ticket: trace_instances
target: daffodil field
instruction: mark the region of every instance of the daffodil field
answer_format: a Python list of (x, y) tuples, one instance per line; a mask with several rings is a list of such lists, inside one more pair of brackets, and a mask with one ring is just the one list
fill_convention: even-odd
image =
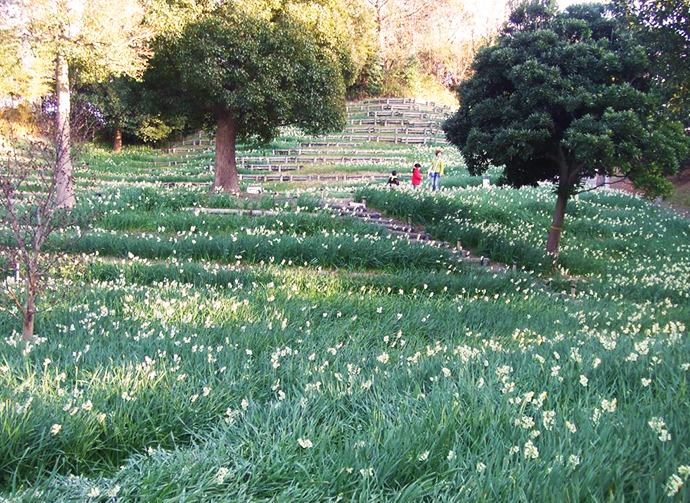
[[(483, 186), (448, 148), (448, 174), (439, 193), (402, 187), (390, 191), (380, 182), (301, 185), (278, 183), (274, 194), (246, 201), (208, 193), (208, 173), (201, 167), (151, 167), (156, 153), (92, 154), (89, 168), (82, 170), (77, 210), (94, 226), (81, 239), (76, 229), (66, 229), (51, 240), (47, 251), (68, 253), (41, 299), (34, 341), (24, 345), (16, 308), (3, 300), (0, 317), (0, 502), (159, 502), (494, 501), (507, 502), (690, 501), (690, 382), (690, 223), (650, 203), (618, 191), (598, 189), (569, 202), (559, 263), (555, 269), (543, 251), (555, 199), (549, 186), (520, 190)], [(506, 274), (467, 264), (452, 249), (393, 236), (381, 227), (340, 215), (325, 202), (351, 196), (393, 217), (419, 225), (439, 240), (461, 245), (510, 268)], [(429, 147), (400, 147), (400, 154), (411, 161), (431, 158)], [(210, 214), (202, 208), (265, 209), (277, 214)], [(387, 165), (359, 169), (409, 172), (408, 165)]]

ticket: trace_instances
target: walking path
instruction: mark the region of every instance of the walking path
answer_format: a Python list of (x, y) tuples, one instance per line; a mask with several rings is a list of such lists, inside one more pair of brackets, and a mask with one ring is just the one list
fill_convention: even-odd
[[(454, 245), (447, 242), (436, 240), (421, 227), (412, 225), (395, 219), (383, 216), (380, 212), (367, 208), (363, 204), (348, 200), (337, 199), (337, 200), (326, 201), (325, 208), (335, 212), (342, 218), (355, 218), (372, 225), (383, 227), (390, 234), (397, 237), (405, 238), (409, 241), (424, 243), (446, 249), (459, 260), (463, 262), (485, 267), (494, 272), (501, 273), (506, 273), (509, 269), (501, 264), (492, 263), (488, 258), (473, 256), (470, 251), (462, 248), (459, 242)], [(199, 208), (188, 208), (188, 210), (201, 213), (232, 214), (254, 216), (277, 216), (283, 214), (294, 214), (294, 212), (286, 212), (271, 210), (227, 209)]]
[(690, 210), (685, 209), (676, 207), (669, 204), (665, 202), (661, 202), (661, 206), (667, 210), (686, 220), (690, 220)]
[(327, 204), (327, 208), (337, 211), (341, 217), (352, 217), (371, 224), (384, 227), (390, 234), (408, 239), (410, 241), (424, 242), (431, 245), (447, 249), (461, 261), (489, 268), (492, 271), (499, 273), (506, 273), (509, 269), (501, 264), (492, 263), (488, 258), (473, 256), (470, 251), (462, 248), (460, 242), (454, 244), (437, 240), (432, 236), (424, 231), (423, 227), (417, 226), (388, 217), (384, 217), (380, 212), (368, 208), (362, 203), (355, 203), (351, 201), (338, 200), (334, 203)]

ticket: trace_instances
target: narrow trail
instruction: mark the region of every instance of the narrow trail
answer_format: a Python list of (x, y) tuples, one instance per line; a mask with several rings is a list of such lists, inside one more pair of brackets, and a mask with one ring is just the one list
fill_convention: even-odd
[[(382, 227), (391, 235), (413, 242), (423, 243), (447, 250), (458, 262), (484, 268), (489, 272), (496, 274), (505, 274), (515, 269), (499, 263), (492, 263), (489, 258), (473, 256), (471, 251), (462, 248), (459, 243), (454, 244), (436, 239), (425, 231), (422, 226), (415, 226), (405, 222), (384, 216), (381, 212), (368, 208), (362, 203), (357, 203), (350, 199), (324, 199), (322, 208), (334, 212), (341, 218), (354, 218), (371, 225)], [(187, 211), (198, 213), (247, 215), (255, 217), (264, 216), (295, 215), (295, 212), (290, 212), (271, 210), (229, 209), (197, 208), (186, 208)], [(532, 284), (552, 298), (564, 299), (570, 297), (576, 298), (578, 291), (578, 278), (571, 278), (570, 288), (556, 292), (551, 289), (549, 280), (534, 277)], [(302, 214), (316, 215), (319, 213), (303, 212)], [(333, 271), (323, 270), (330, 275)], [(363, 274), (350, 272), (347, 274)], [(371, 275), (368, 271), (363, 275)]]
[[(325, 200), (324, 208), (337, 213), (340, 218), (354, 218), (366, 223), (384, 228), (390, 235), (405, 238), (409, 241), (423, 243), (449, 250), (459, 261), (487, 268), (493, 272), (506, 274), (509, 269), (501, 264), (493, 263), (487, 258), (473, 256), (470, 251), (447, 242), (437, 240), (429, 234), (420, 226), (416, 226), (388, 217), (383, 216), (380, 212), (367, 208), (363, 204), (348, 200)], [(270, 210), (231, 209), (187, 208), (187, 210), (199, 213), (232, 214), (251, 216), (277, 216), (283, 214), (296, 214), (292, 212), (286, 212)]]
[(679, 217), (686, 220), (690, 220), (690, 210), (685, 209), (677, 207), (665, 202), (659, 204), (668, 211), (673, 213)]
[(470, 251), (462, 248), (458, 242), (454, 245), (448, 242), (437, 240), (425, 231), (422, 226), (417, 226), (384, 216), (380, 212), (368, 208), (362, 203), (339, 200), (337, 202), (327, 203), (326, 207), (338, 212), (341, 218), (351, 217), (375, 225), (385, 228), (390, 234), (408, 239), (409, 241), (424, 242), (440, 248), (447, 249), (461, 261), (467, 263), (485, 267), (494, 272), (505, 274), (509, 270), (506, 266), (491, 262), (488, 258), (473, 256)]
[[(459, 242), (454, 245), (448, 242), (437, 240), (423, 230), (423, 226), (416, 226), (391, 218), (383, 216), (380, 212), (368, 208), (362, 203), (339, 200), (326, 206), (338, 212), (341, 218), (351, 217), (372, 224), (381, 226), (388, 230), (391, 234), (404, 237), (411, 241), (424, 242), (442, 248), (447, 249), (456, 257), (459, 262), (467, 263), (486, 268), (491, 272), (498, 274), (506, 274), (512, 269), (500, 263), (492, 263), (489, 258), (473, 256), (470, 251), (462, 248)], [(533, 285), (537, 286), (550, 297), (555, 297), (563, 299), (569, 296), (575, 297), (577, 292), (577, 285), (575, 281), (572, 282), (570, 292), (551, 292), (547, 281), (534, 278)]]

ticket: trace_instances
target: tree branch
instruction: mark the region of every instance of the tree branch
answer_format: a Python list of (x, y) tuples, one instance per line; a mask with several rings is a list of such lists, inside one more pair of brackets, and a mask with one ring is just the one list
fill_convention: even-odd
[[(585, 189), (582, 190), (577, 192), (578, 195), (596, 190), (602, 187), (602, 185), (597, 185), (597, 186)], [(619, 179), (615, 181), (611, 182), (608, 183), (609, 186), (621, 183), (627, 180), (627, 178), (625, 177), (619, 177)]]

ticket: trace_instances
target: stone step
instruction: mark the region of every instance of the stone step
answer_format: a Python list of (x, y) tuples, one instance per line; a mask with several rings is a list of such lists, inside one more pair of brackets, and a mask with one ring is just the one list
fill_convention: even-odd
[(395, 223), (390, 223), (386, 225), (383, 226), (393, 232), (399, 233), (400, 232), (409, 233), (413, 233), (417, 231), (414, 228), (410, 226), (402, 225)]
[(327, 141), (313, 141), (309, 142), (303, 142), (299, 143), (299, 147), (308, 147), (306, 148), (313, 147), (356, 147), (360, 145), (360, 143), (331, 142)]
[(386, 229), (389, 235), (408, 239), (410, 241), (418, 241), (449, 250), (459, 260), (463, 262), (483, 267), (487, 267), (494, 272), (505, 273), (509, 270), (503, 266), (491, 263), (489, 259), (485, 257), (472, 257), (469, 251), (459, 248), (460, 244), (459, 241), (456, 245), (443, 241), (437, 241), (430, 235), (422, 231), (421, 232), (410, 225), (390, 218), (384, 217), (379, 213), (368, 209), (359, 208), (355, 211), (347, 207), (340, 211), (340, 216), (350, 216), (371, 224), (380, 226)]
[(392, 235), (406, 238), (411, 241), (433, 241), (432, 236), (424, 233), (413, 232), (394, 230), (389, 229), (388, 232)]
[(273, 164), (238, 164), (236, 168), (255, 171), (274, 171), (278, 172), (287, 171), (295, 171), (300, 170), (305, 166), (301, 164), (281, 164), (277, 165)]
[(354, 216), (360, 219), (368, 221), (374, 221), (374, 223), (380, 223), (378, 222), (382, 217), (381, 213), (367, 212), (368, 211), (363, 212), (359, 211), (355, 214), (351, 216)]
[(370, 222), (375, 224), (384, 226), (391, 225), (405, 225), (395, 220), (389, 219), (391, 218), (383, 217), (381, 214), (373, 213), (364, 214), (360, 214), (358, 218), (365, 219)]

